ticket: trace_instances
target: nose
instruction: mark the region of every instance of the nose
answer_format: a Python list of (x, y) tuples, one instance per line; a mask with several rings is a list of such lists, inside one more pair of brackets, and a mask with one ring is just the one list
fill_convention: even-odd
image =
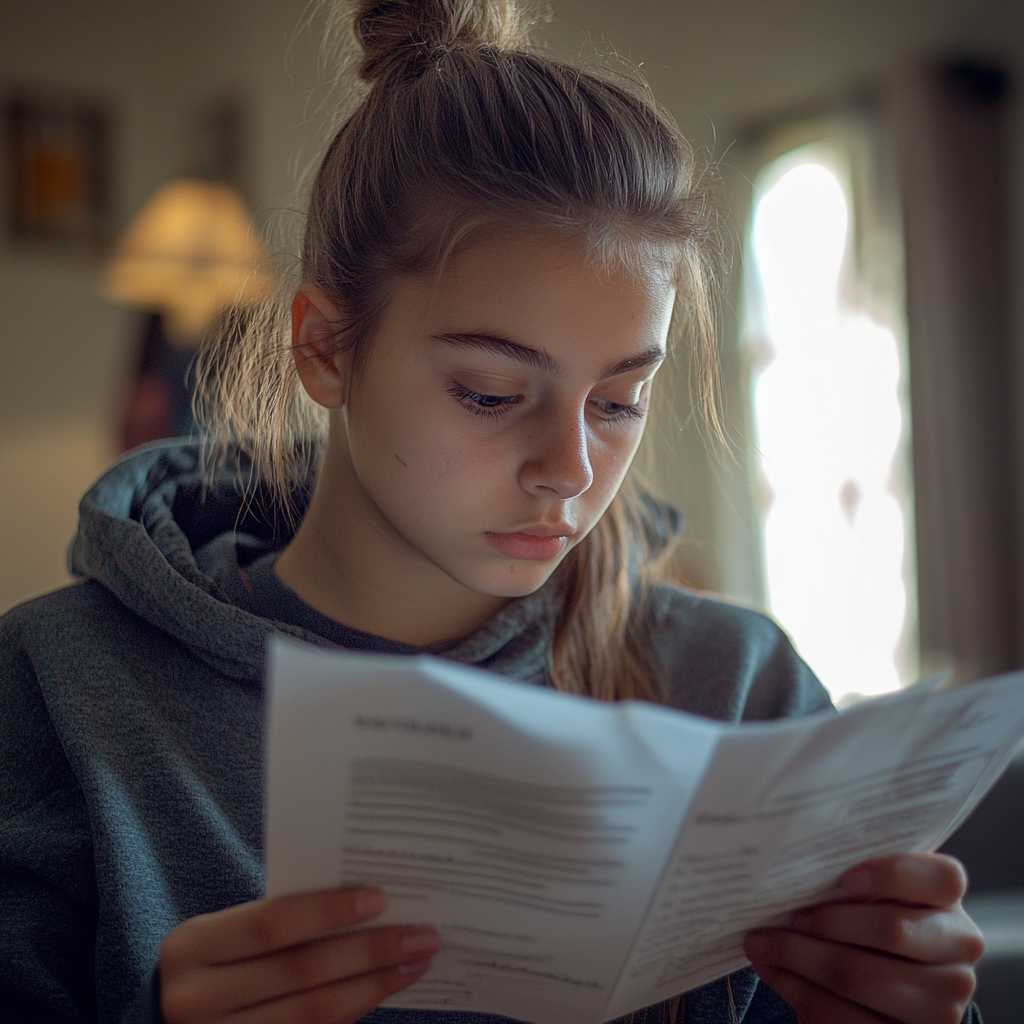
[(542, 425), (531, 446), (533, 450), (520, 468), (520, 484), (528, 491), (539, 496), (568, 500), (585, 492), (595, 480), (590, 457), (588, 432), (583, 408), (574, 415), (558, 417)]

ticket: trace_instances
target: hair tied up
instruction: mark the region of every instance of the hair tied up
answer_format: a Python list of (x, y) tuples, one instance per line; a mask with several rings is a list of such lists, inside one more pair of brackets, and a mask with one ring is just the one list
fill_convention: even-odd
[[(319, 285), (346, 312), (334, 342), (357, 369), (365, 365), (391, 297), (391, 283), (403, 277), (430, 279), (489, 232), (529, 227), (581, 246), (596, 270), (647, 267), (652, 261), (671, 272), (678, 288), (671, 335), (687, 338), (695, 399), (711, 437), (721, 437), (716, 344), (717, 289), (728, 258), (717, 225), (717, 184), (640, 81), (605, 68), (558, 60), (531, 43), (530, 32), (546, 11), (536, 0), (315, 0), (309, 14), (325, 22), (324, 68), (336, 63), (341, 106), (335, 131), (311, 182), (299, 277), (280, 301), (235, 330), (222, 332), (201, 354), (196, 420), (213, 428), (206, 473), (225, 459), (244, 456), (251, 468), (242, 476), (267, 488), (285, 518), (297, 519), (329, 440), (329, 415), (303, 392), (291, 351), (291, 302), (299, 280)], [(557, 689), (608, 699), (660, 699), (659, 672), (645, 627), (657, 610), (647, 574), (655, 555), (650, 510), (633, 490), (621, 490), (590, 534), (569, 553), (562, 570), (563, 602), (550, 650), (549, 677)]]
[(509, 51), (529, 51), (532, 46), (531, 36), (535, 25), (551, 18), (549, 5), (539, 0), (359, 0), (354, 4), (353, 33), (363, 55), (355, 71), (361, 80), (372, 84), (387, 76), (392, 70), (401, 69), (406, 73), (424, 67), (428, 56), (434, 51), (465, 47), (488, 47)]

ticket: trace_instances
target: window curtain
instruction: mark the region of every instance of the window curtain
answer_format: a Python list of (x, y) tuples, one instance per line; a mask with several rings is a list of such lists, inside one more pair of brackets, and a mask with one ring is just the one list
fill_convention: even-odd
[(915, 68), (893, 84), (892, 109), (903, 198), (917, 539), (919, 626), (923, 670), (953, 668), (955, 678), (967, 679), (1007, 670), (1020, 662), (1016, 634), (1020, 597), (1017, 577), (1012, 339), (1007, 262), (1007, 207), (1003, 189), (1005, 82), (999, 70), (966, 63)]

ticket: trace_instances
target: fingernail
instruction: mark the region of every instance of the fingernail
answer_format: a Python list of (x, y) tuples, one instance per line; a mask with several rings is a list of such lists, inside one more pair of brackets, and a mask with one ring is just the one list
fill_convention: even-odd
[(431, 958), (429, 957), (417, 960), (400, 964), (397, 969), (399, 974), (406, 975), (413, 975), (421, 973), (428, 969), (431, 963)]
[(400, 942), (401, 951), (405, 955), (422, 954), (426, 953), (433, 954), (437, 952), (441, 945), (440, 937), (435, 931), (429, 930), (408, 933), (403, 936)]
[(387, 898), (384, 892), (374, 889), (368, 889), (359, 894), (354, 900), (354, 912), (359, 919), (367, 919), (380, 915), (387, 907)]
[(767, 939), (763, 934), (755, 933), (747, 936), (744, 942), (744, 948), (749, 958), (754, 959), (761, 957), (765, 952), (767, 948)]
[(845, 891), (853, 895), (859, 895), (870, 891), (872, 886), (871, 873), (869, 869), (864, 867), (853, 868), (841, 877), (840, 885)]

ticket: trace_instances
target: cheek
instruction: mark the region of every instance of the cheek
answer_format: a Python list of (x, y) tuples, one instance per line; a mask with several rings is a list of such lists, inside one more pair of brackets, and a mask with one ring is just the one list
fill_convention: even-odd
[(360, 479), (390, 501), (405, 504), (410, 517), (440, 506), (455, 505), (466, 509), (482, 491), (493, 491), (494, 483), (506, 467), (507, 455), (500, 444), (474, 431), (461, 410), (450, 410), (442, 403), (427, 400), (408, 402), (382, 415), (368, 416), (365, 405), (350, 420), (350, 451)]
[[(517, 510), (525, 498), (518, 481), (521, 465), (545, 447), (537, 442), (536, 431), (544, 428), (540, 423), (522, 423), (520, 429), (494, 430), (490, 424), (469, 416), (446, 395), (424, 385), (425, 374), (417, 380), (404, 380), (400, 366), (392, 375), (379, 375), (372, 386), (364, 389), (349, 411), (349, 444), (358, 477), (393, 519), (407, 524), (488, 518), (497, 510)], [(599, 426), (588, 432), (587, 453), (595, 477), (592, 486), (576, 500), (586, 520), (596, 520), (612, 500), (629, 467), (643, 433), (643, 424), (617, 430)]]
[(625, 430), (606, 439), (602, 443), (590, 445), (590, 457), (595, 480), (591, 490), (598, 493), (607, 503), (618, 489), (624, 479), (642, 438), (643, 425), (633, 429)]

